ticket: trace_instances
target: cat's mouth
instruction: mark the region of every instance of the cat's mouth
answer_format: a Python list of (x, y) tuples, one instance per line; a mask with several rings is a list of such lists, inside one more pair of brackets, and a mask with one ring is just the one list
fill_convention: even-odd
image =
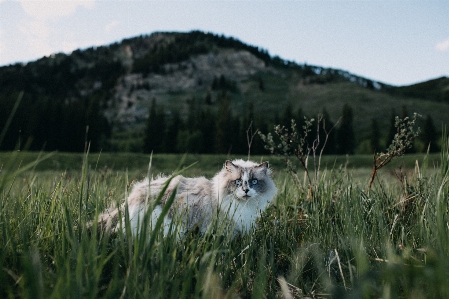
[(252, 196), (246, 195), (242, 196), (242, 199), (246, 199), (245, 200), (250, 198)]

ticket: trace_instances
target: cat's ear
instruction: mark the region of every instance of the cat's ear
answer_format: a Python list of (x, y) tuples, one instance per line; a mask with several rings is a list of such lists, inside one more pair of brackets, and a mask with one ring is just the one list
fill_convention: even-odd
[(258, 165), (258, 167), (269, 168), (269, 166), (268, 161), (266, 161)]
[(260, 164), (257, 167), (261, 172), (266, 173), (268, 172), (269, 168), (268, 162), (264, 162)]
[(225, 168), (228, 172), (232, 172), (237, 170), (237, 166), (236, 165), (231, 162), (233, 161), (227, 160), (224, 165)]

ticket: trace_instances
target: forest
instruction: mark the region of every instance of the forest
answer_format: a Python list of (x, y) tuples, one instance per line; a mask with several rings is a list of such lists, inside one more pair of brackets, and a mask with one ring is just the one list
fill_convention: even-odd
[[(111, 127), (106, 118), (100, 113), (101, 94), (96, 94), (83, 101), (75, 101), (67, 103), (41, 98), (37, 101), (28, 96), (18, 95), (18, 100), (9, 102), (5, 100), (0, 102), (4, 108), (0, 110), (4, 134), (0, 150), (36, 150), (74, 152), (84, 152), (88, 144), (92, 152), (96, 151), (159, 153), (246, 154), (249, 148), (253, 154), (265, 154), (264, 146), (257, 133), (272, 132), (275, 125), (280, 125), (290, 129), (292, 119), (297, 124), (298, 128), (302, 128), (305, 120), (313, 119), (314, 123), (308, 135), (307, 147), (311, 148), (314, 140), (320, 140), (317, 150), (320, 151), (326, 141), (323, 154), (355, 154), (360, 146), (356, 141), (354, 130), (353, 109), (350, 105), (343, 105), (340, 119), (334, 124), (325, 108), (320, 115), (314, 116), (308, 115), (301, 108), (294, 112), (291, 104), (286, 105), (280, 115), (276, 114), (271, 118), (255, 114), (253, 102), (249, 104), (242, 119), (233, 114), (232, 107), (232, 98), (224, 88), (219, 94), (217, 111), (201, 103), (207, 99), (198, 100), (193, 97), (188, 100), (189, 105), (186, 118), (181, 117), (181, 111), (165, 111), (154, 98), (148, 113), (149, 116), (144, 131), (137, 133), (134, 143), (122, 142), (118, 139), (111, 140)], [(421, 118), (421, 130), (417, 148), (413, 148), (408, 152), (424, 151), (437, 152), (440, 135), (434, 124), (431, 115)], [(385, 142), (381, 137), (381, 128), (373, 118), (369, 135), (369, 142), (363, 150), (367, 152), (379, 152), (383, 150)], [(398, 113), (392, 109), (390, 119), (387, 140), (392, 140), (395, 133), (394, 121)], [(405, 106), (399, 115), (402, 118), (409, 116)], [(6, 121), (11, 117), (11, 121), (6, 128)], [(10, 116), (7, 111), (14, 113)]]

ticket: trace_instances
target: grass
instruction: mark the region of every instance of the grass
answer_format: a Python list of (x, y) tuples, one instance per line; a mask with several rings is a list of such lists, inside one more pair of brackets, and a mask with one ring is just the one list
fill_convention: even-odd
[[(178, 242), (174, 232), (163, 238), (160, 232), (152, 232), (154, 238), (148, 243), (148, 233), (131, 240), (128, 232), (110, 236), (90, 235), (83, 225), (107, 206), (124, 198), (133, 180), (139, 179), (147, 173), (148, 155), (104, 154), (75, 155), (60, 153), (39, 157), (31, 153), (0, 153), (0, 263), (0, 298), (307, 298), (449, 298), (449, 200), (448, 169), (449, 153), (446, 146), (441, 155), (427, 157), (422, 155), (407, 157), (400, 161), (406, 166), (392, 165), (389, 170), (382, 169), (370, 193), (365, 192), (369, 178), (372, 157), (330, 157), (322, 163), (327, 167), (321, 172), (312, 196), (306, 186), (296, 185), (284, 171), (281, 162), (273, 157), (254, 157), (255, 161), (269, 159), (276, 172), (275, 181), (279, 190), (275, 201), (259, 220), (257, 229), (246, 235), (231, 239), (225, 234), (226, 228), (217, 222), (215, 234), (200, 235), (193, 231)], [(209, 177), (219, 170), (226, 156), (188, 156), (183, 164), (188, 165), (193, 161), (200, 161), (185, 171), (185, 175), (205, 175)], [(152, 173), (173, 171), (179, 166), (180, 156), (156, 155), (153, 159)]]

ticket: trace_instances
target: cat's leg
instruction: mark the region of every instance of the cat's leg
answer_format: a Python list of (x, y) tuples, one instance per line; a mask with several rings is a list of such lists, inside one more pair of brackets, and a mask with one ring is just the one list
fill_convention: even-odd
[[(159, 205), (157, 205), (153, 210), (151, 214), (151, 229), (152, 231), (155, 227), (157, 222), (161, 216), (162, 212), (162, 207)], [(166, 215), (163, 220), (163, 222), (161, 227), (163, 230), (163, 235), (166, 236), (167, 236), (170, 230), (170, 227), (172, 223), (171, 219)]]
[[(145, 214), (150, 213), (148, 223), (147, 221), (148, 228), (148, 232), (152, 232), (156, 227), (157, 222), (162, 215), (162, 206), (160, 205), (155, 206), (151, 213), (144, 204), (140, 204), (129, 209), (129, 215), (131, 231), (133, 236), (137, 236), (141, 230), (142, 225), (144, 225), (145, 219)], [(167, 236), (170, 230), (170, 227), (172, 222), (170, 218), (166, 215), (163, 220), (161, 227), (159, 228), (163, 230), (163, 235)]]

